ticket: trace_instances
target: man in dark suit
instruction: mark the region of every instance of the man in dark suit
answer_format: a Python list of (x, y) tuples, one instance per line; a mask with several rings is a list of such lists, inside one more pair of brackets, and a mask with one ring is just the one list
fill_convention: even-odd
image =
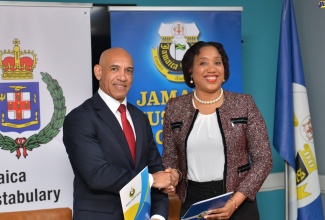
[[(112, 48), (103, 52), (100, 58), (99, 64), (94, 66), (94, 73), (99, 82), (99, 89), (97, 93), (69, 113), (65, 119), (63, 129), (63, 140), (75, 175), (74, 182), (74, 190), (73, 215), (75, 220), (87, 219), (92, 220), (124, 220), (123, 212), (119, 194), (120, 189), (124, 186), (144, 168), (148, 166), (150, 177), (153, 181), (151, 192), (151, 219), (167, 219), (168, 213), (168, 197), (158, 189), (165, 188), (174, 189), (175, 182), (173, 178), (171, 169), (163, 169), (161, 158), (153, 139), (152, 131), (147, 116), (140, 110), (125, 100), (132, 83), (133, 73), (133, 63), (132, 58), (128, 52), (121, 48)], [(132, 157), (126, 137), (123, 132), (119, 109), (120, 104), (124, 104), (127, 109), (127, 117), (134, 132), (136, 143), (134, 160)]]

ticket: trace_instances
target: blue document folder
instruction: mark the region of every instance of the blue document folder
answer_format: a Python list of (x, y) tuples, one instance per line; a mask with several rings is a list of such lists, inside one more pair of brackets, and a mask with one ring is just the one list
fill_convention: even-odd
[(203, 200), (199, 202), (193, 204), (181, 219), (184, 220), (190, 220), (200, 219), (202, 220), (207, 211), (209, 210), (223, 207), (225, 204), (233, 194), (233, 192), (229, 192), (209, 199)]
[(124, 220), (150, 220), (151, 200), (151, 185), (149, 181), (149, 176), (148, 167), (146, 166), (142, 171), (120, 190), (120, 195), (124, 216)]

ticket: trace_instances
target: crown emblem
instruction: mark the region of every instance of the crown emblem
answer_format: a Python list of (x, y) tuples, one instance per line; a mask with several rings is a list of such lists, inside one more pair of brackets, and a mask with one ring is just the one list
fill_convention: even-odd
[(7, 80), (30, 79), (34, 78), (33, 77), (33, 71), (36, 66), (37, 61), (36, 54), (34, 54), (34, 51), (27, 50), (21, 51), (19, 47), (20, 41), (16, 38), (13, 42), (14, 45), (13, 50), (0, 50), (0, 67), (2, 70), (2, 79)]

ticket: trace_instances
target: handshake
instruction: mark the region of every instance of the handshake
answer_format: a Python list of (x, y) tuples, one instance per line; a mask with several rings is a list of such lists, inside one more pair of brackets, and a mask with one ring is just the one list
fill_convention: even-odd
[(175, 191), (176, 187), (182, 176), (181, 177), (181, 172), (175, 169), (171, 168), (168, 168), (164, 170), (166, 171), (160, 171), (153, 174), (152, 173), (153, 179), (153, 183), (152, 187), (160, 189), (163, 189), (163, 192), (168, 194), (169, 193), (175, 193)]

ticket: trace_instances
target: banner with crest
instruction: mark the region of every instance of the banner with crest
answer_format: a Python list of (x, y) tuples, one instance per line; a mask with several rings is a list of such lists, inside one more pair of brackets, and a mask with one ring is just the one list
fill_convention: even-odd
[(0, 107), (1, 111), (0, 138), (0, 212), (41, 209), (45, 208), (68, 207), (72, 208), (73, 182), (73, 173), (62, 140), (62, 125), (66, 114), (75, 107), (92, 95), (91, 81), (92, 71), (91, 67), (90, 28), (90, 4), (72, 4), (17, 2), (2, 2), (0, 6), (0, 64), (1, 71), (0, 86)]
[(189, 93), (191, 89), (185, 85), (181, 65), (181, 61), (186, 50), (197, 41), (216, 41), (222, 43), (227, 53), (230, 63), (230, 78), (222, 88), (237, 92), (242, 92), (241, 23), (241, 7), (125, 7), (111, 6), (109, 9), (111, 21), (111, 47), (119, 46), (124, 48), (133, 56), (135, 69), (133, 83), (130, 91), (128, 95), (128, 101), (136, 105), (148, 115), (159, 151), (162, 152), (162, 128), (165, 105), (169, 98)]

